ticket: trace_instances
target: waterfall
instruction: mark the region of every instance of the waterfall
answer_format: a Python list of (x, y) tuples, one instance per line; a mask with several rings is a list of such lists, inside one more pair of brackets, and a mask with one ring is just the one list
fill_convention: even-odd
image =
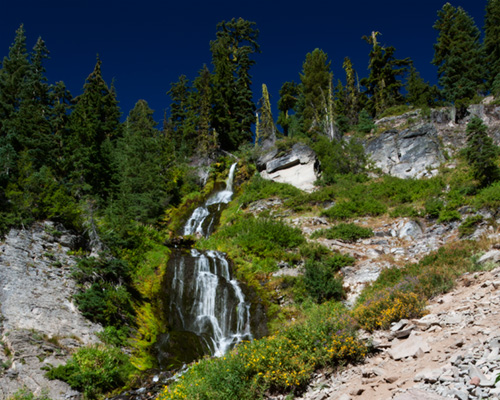
[[(187, 332), (200, 338), (204, 347), (214, 356), (221, 356), (236, 344), (244, 340), (252, 340), (252, 335), (250, 325), (250, 303), (246, 302), (244, 294), (239, 284), (232, 276), (229, 263), (223, 253), (211, 250), (203, 251), (193, 249), (188, 253), (180, 251), (175, 251), (170, 259), (167, 271), (167, 285), (166, 292), (169, 298), (168, 311), (168, 321), (171, 329), (181, 332)], [(220, 213), (224, 205), (230, 202), (233, 194), (233, 183), (236, 164), (232, 164), (225, 188), (215, 193), (201, 206), (194, 210), (184, 227), (184, 235), (195, 235), (208, 236), (212, 232), (217, 221), (216, 215)]]
[(227, 204), (231, 201), (233, 193), (233, 185), (236, 163), (231, 165), (228, 177), (226, 181), (226, 188), (213, 194), (213, 195), (206, 200), (205, 204), (195, 209), (194, 211), (184, 226), (183, 235), (191, 235), (208, 236), (213, 232), (214, 224), (217, 215), (221, 210), (223, 205)]

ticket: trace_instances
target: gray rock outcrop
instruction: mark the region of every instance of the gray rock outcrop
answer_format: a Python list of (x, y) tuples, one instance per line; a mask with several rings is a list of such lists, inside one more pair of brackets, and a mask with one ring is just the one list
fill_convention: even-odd
[(0, 400), (7, 399), (20, 389), (25, 388), (37, 395), (44, 393), (53, 400), (78, 397), (79, 393), (73, 390), (64, 382), (47, 380), (41, 368), (64, 363), (73, 350), (83, 345), (98, 342), (95, 334), (102, 327), (91, 323), (82, 316), (72, 301), (72, 297), (76, 290), (75, 283), (71, 276), (71, 268), (75, 261), (68, 253), (70, 244), (74, 241), (75, 237), (50, 222), (36, 224), (28, 230), (12, 229), (0, 244), (0, 332), (4, 346), (0, 350), (0, 393)]
[(383, 172), (401, 178), (420, 178), (433, 176), (437, 173), (437, 169), (445, 159), (438, 139), (436, 127), (432, 124), (424, 124), (417, 127), (406, 129), (401, 131), (393, 130), (389, 130), (370, 140), (366, 143), (365, 149), (370, 158), (374, 163), (376, 167), (380, 168)]

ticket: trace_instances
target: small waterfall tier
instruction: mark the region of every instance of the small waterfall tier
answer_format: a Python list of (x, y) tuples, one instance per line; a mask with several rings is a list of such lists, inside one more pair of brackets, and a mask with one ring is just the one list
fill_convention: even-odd
[(250, 304), (245, 301), (244, 295), (237, 281), (232, 278), (228, 261), (221, 252), (192, 250), (189, 254), (178, 254), (169, 266), (169, 273), (171, 277), (171, 289), (169, 309), (169, 323), (177, 329), (194, 333), (201, 338), (203, 345), (212, 355), (219, 356), (224, 354), (232, 347), (243, 340), (252, 340), (252, 335), (250, 329)]
[(217, 192), (207, 199), (203, 206), (196, 208), (186, 223), (183, 230), (183, 235), (190, 235), (209, 236), (213, 231), (224, 205), (228, 204), (231, 200), (233, 195), (233, 185), (236, 163), (231, 165), (228, 177), (226, 181), (226, 185), (225, 189)]

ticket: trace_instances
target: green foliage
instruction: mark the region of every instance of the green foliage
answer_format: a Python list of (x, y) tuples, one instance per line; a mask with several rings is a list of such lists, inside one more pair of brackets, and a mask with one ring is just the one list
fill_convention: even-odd
[(367, 159), (365, 154), (363, 145), (354, 138), (352, 138), (348, 141), (339, 141), (335, 140), (331, 141), (327, 138), (323, 136), (318, 138), (313, 147), (320, 161), (322, 172), (320, 183), (327, 185), (334, 183), (338, 179), (338, 175), (357, 174), (364, 172)]
[(483, 221), (483, 217), (480, 215), (476, 215), (472, 216), (468, 216), (462, 223), (459, 227), (459, 236), (462, 238), (470, 235), (473, 234), (479, 224)]
[(419, 73), (413, 65), (411, 65), (410, 72), (406, 87), (408, 93), (406, 99), (409, 104), (415, 107), (421, 107), (423, 108), (435, 106), (441, 97), (440, 91), (435, 85), (431, 86), (421, 78)]
[(473, 117), (467, 125), (467, 147), (463, 150), (467, 161), (471, 167), (474, 178), (478, 180), (482, 186), (486, 186), (500, 178), (500, 170), (496, 162), (497, 158), (500, 153), (498, 146), (494, 145), (492, 140), (487, 133), (487, 127), (479, 117)]
[(380, 118), (382, 118), (390, 116), (399, 116), (404, 114), (410, 110), (409, 106), (405, 104), (402, 104), (398, 105), (392, 106), (384, 110), (384, 111), (380, 116)]
[(432, 27), (438, 31), (437, 41), (434, 47), (435, 53), (432, 62), (438, 69), (439, 83), (443, 88), (444, 99), (451, 102), (472, 100), (482, 87), (486, 74), (484, 67), (485, 63), (483, 58), (482, 47), (480, 43), (480, 31), (476, 26), (472, 17), (461, 7), (454, 8), (450, 3), (446, 3), (438, 13), (438, 19)]
[(216, 243), (223, 242), (230, 243), (230, 247), (237, 247), (246, 257), (267, 258), (279, 259), (281, 257), (286, 257), (285, 252), (290, 249), (300, 246), (305, 240), (299, 228), (293, 228), (280, 221), (263, 218), (255, 218), (250, 216), (236, 220), (232, 225), (222, 226), (208, 241), (208, 243), (215, 241)]
[(456, 210), (449, 207), (445, 207), (439, 212), (439, 216), (437, 222), (439, 223), (443, 223), (457, 221), (461, 220), (461, 214)]
[(364, 228), (352, 223), (340, 223), (330, 228), (317, 230), (311, 235), (311, 238), (324, 237), (328, 239), (339, 239), (348, 242), (353, 243), (359, 239), (372, 237), (374, 235), (373, 231), (369, 228)]
[(106, 259), (104, 258), (98, 259), (90, 257), (79, 261), (73, 273), (73, 276), (82, 289), (74, 297), (77, 305), (84, 316), (92, 321), (108, 325), (120, 326), (132, 319), (133, 313), (130, 282), (130, 273), (128, 264), (124, 261), (117, 259)]
[(331, 207), (323, 211), (321, 214), (333, 220), (342, 220), (364, 216), (376, 216), (381, 215), (387, 212), (387, 206), (381, 202), (373, 199), (358, 198), (354, 200), (344, 201), (340, 201)]
[(277, 122), (283, 129), (283, 133), (285, 136), (289, 136), (290, 117), (289, 112), (294, 109), (297, 103), (299, 94), (300, 92), (299, 87), (296, 83), (292, 81), (293, 82), (284, 82), (279, 92), (280, 98), (278, 101), (278, 109), (280, 112)]
[(331, 71), (331, 63), (328, 59), (328, 55), (320, 49), (316, 49), (306, 55), (300, 76), (301, 82), (301, 89), (298, 107), (298, 113), (301, 119), (302, 129), (310, 137), (327, 134), (327, 131), (323, 129), (329, 118), (328, 111), (332, 106), (331, 89), (333, 75)]
[(179, 380), (166, 387), (159, 397), (160, 400), (183, 399), (214, 399), (228, 400), (237, 398), (249, 400), (263, 398), (265, 392), (295, 393), (309, 380), (311, 374), (317, 367), (338, 365), (348, 361), (360, 360), (367, 352), (365, 345), (356, 339), (353, 320), (346, 316), (345, 310), (341, 306), (328, 303), (321, 306), (314, 306), (306, 311), (310, 317), (306, 322), (290, 325), (273, 336), (241, 344), (224, 357), (201, 360), (190, 368)]
[(500, 81), (500, 4), (497, 0), (488, 0), (487, 2), (486, 9), (483, 47), (484, 45), (484, 53), (486, 56), (485, 63), (488, 70), (488, 83), (492, 92), (497, 95), (500, 94), (499, 87), (495, 87), (495, 80), (497, 80), (497, 86)]
[(292, 198), (301, 194), (300, 189), (288, 184), (274, 182), (263, 178), (259, 174), (255, 174), (245, 186), (242, 194), (238, 199), (238, 201), (243, 207), (255, 201), (274, 197), (278, 197), (283, 199)]
[(24, 388), (20, 389), (10, 397), (7, 398), (7, 400), (51, 400), (47, 392), (47, 390), (42, 390), (42, 394), (35, 396), (33, 392), (32, 392), (26, 387), (22, 387)]
[(345, 296), (341, 277), (335, 275), (335, 270), (331, 267), (336, 267), (335, 262), (333, 266), (321, 261), (307, 260), (305, 264), (304, 282), (308, 295), (311, 296), (316, 303), (322, 303), (331, 299), (338, 301), (342, 300)]
[(440, 214), (444, 207), (444, 203), (441, 199), (437, 198), (429, 198), (425, 203), (425, 214), (430, 218), (434, 219), (438, 218)]
[(362, 109), (359, 114), (358, 118), (358, 122), (356, 126), (354, 128), (356, 132), (360, 134), (365, 135), (369, 134), (376, 126), (373, 121), (373, 119), (370, 115), (368, 111), (366, 109)]
[(409, 58), (401, 59), (397, 59), (393, 56), (396, 50), (393, 46), (388, 47), (384, 47), (379, 44), (377, 40), (378, 32), (372, 32), (371, 37), (363, 36), (363, 39), (372, 46), (369, 56), (369, 77), (361, 79), (361, 85), (365, 86), (368, 97), (368, 101), (367, 106), (372, 116), (380, 115), (383, 111), (389, 107), (403, 103), (404, 98), (401, 92), (403, 84), (399, 78), (406, 73), (411, 62)]
[(251, 140), (251, 126), (254, 121), (255, 106), (252, 100), (251, 81), (250, 69), (255, 63), (251, 56), (261, 51), (257, 41), (260, 32), (255, 27), (255, 23), (239, 18), (228, 21), (222, 21), (217, 25), (216, 40), (210, 41), (210, 47), (212, 54), (212, 62), (214, 66), (213, 89), (214, 97), (213, 101), (212, 118), (213, 125), (219, 136), (220, 146), (227, 151), (237, 149), (239, 145)]
[(479, 192), (474, 200), (475, 206), (479, 208), (487, 208), (493, 211), (497, 211), (500, 207), (500, 182), (496, 182), (488, 187), (484, 188)]
[(80, 348), (70, 359), (66, 364), (53, 368), (47, 372), (46, 376), (50, 379), (59, 379), (68, 383), (72, 388), (83, 392), (86, 399), (96, 399), (101, 395), (122, 386), (127, 382), (129, 377), (134, 370), (127, 357), (119, 348), (115, 347), (99, 345), (92, 345), (94, 346)]

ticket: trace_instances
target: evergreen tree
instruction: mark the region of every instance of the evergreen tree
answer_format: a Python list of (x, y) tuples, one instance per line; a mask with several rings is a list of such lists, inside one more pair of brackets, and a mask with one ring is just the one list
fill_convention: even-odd
[(123, 136), (117, 140), (116, 149), (114, 157), (117, 187), (112, 203), (107, 212), (115, 217), (123, 229), (131, 220), (143, 223), (154, 223), (164, 210), (168, 203), (167, 192), (167, 168), (171, 155), (165, 154), (160, 133), (156, 128), (157, 124), (153, 118), (153, 112), (145, 100), (139, 100), (130, 112), (124, 125)]
[(195, 139), (192, 115), (192, 110), (190, 102), (191, 90), (190, 83), (185, 75), (181, 75), (177, 82), (171, 83), (171, 87), (167, 94), (171, 97), (170, 116), (170, 127), (171, 138), (175, 144), (174, 148), (177, 156), (190, 156), (195, 145), (194, 141)]
[(500, 0), (488, 0), (486, 8), (485, 22), (484, 51), (486, 64), (488, 71), (488, 85), (490, 90), (496, 95), (500, 95)]
[(98, 58), (93, 71), (88, 77), (85, 84), (83, 93), (75, 99), (75, 105), (69, 119), (68, 124), (70, 133), (65, 146), (66, 152), (65, 158), (68, 163), (64, 168), (69, 171), (74, 193), (78, 197), (89, 194), (99, 196), (103, 199), (107, 198), (114, 174), (112, 170), (111, 157), (113, 149), (112, 141), (120, 136), (121, 126), (119, 121), (120, 113), (114, 87), (108, 87), (102, 76), (101, 69), (102, 61)]
[(435, 53), (432, 63), (438, 67), (439, 83), (442, 87), (445, 100), (454, 103), (458, 101), (462, 102), (472, 100), (481, 90), (485, 76), (484, 63), (480, 42), (480, 32), (473, 20), (461, 7), (456, 8), (447, 2), (438, 13), (438, 19), (432, 27), (438, 31), (438, 37), (434, 49)]
[(15, 177), (17, 158), (18, 153), (21, 151), (23, 139), (19, 124), (20, 122), (16, 115), (20, 107), (23, 95), (25, 92), (25, 78), (30, 67), (26, 47), (26, 39), (24, 27), (22, 24), (17, 30), (14, 41), (9, 50), (8, 56), (3, 59), (0, 74), (0, 187), (5, 185), (11, 177)]
[(233, 19), (228, 22), (223, 21), (217, 25), (216, 39), (210, 43), (214, 68), (214, 92), (213, 125), (219, 135), (221, 147), (228, 150), (236, 149), (240, 144), (250, 141), (252, 134), (250, 129), (254, 119), (255, 106), (252, 101), (250, 68), (256, 63), (250, 56), (260, 51), (257, 41), (259, 32), (255, 27), (255, 23), (247, 21), (241, 18)]
[[(274, 122), (272, 114), (268, 90), (266, 85), (262, 83), (262, 96), (259, 102), (260, 106), (257, 115), (257, 122), (260, 129), (256, 129), (255, 146), (259, 146), (259, 143), (274, 144), (276, 140), (276, 135)], [(258, 120), (260, 115), (260, 121)]]
[(280, 112), (277, 122), (283, 129), (283, 133), (285, 136), (289, 136), (290, 117), (289, 112), (294, 109), (297, 103), (299, 94), (299, 87), (296, 83), (292, 81), (293, 82), (285, 82), (282, 86), (279, 92), (280, 98), (278, 102), (278, 108)]
[(487, 131), (487, 127), (479, 117), (473, 117), (468, 124), (466, 129), (467, 135), (467, 145), (465, 149), (465, 156), (467, 161), (471, 167), (474, 178), (478, 180), (482, 186), (487, 186), (500, 177), (499, 170), (496, 161), (499, 154), (499, 148), (493, 142)]
[(333, 124), (333, 96), (332, 81), (333, 75), (330, 68), (331, 64), (326, 53), (319, 49), (316, 49), (312, 52), (307, 54), (303, 66), (302, 73), (300, 74), (301, 82), (301, 91), (299, 111), (304, 132), (307, 132), (310, 136), (314, 136), (318, 134), (325, 135), (332, 139), (334, 135)]
[(366, 87), (366, 94), (370, 97), (366, 106), (373, 116), (379, 115), (386, 109), (392, 106), (404, 103), (404, 97), (401, 92), (403, 84), (399, 78), (405, 75), (411, 62), (409, 58), (401, 59), (397, 59), (393, 56), (396, 50), (393, 46), (388, 47), (384, 47), (380, 45), (377, 39), (379, 32), (372, 32), (371, 37), (363, 36), (363, 39), (372, 46), (369, 56), (369, 77), (361, 79), (361, 84)]
[(360, 105), (361, 101), (360, 96), (359, 83), (357, 83), (356, 73), (353, 67), (353, 65), (348, 56), (344, 58), (343, 66), (346, 76), (346, 84), (343, 98), (344, 104), (343, 109), (344, 107), (343, 113), (347, 118), (349, 124), (353, 125), (357, 123), (357, 116), (360, 110)]
[(434, 105), (440, 100), (440, 92), (436, 85), (432, 86), (421, 78), (420, 74), (412, 64), (410, 68), (410, 72), (406, 87), (408, 93), (406, 99), (409, 104), (418, 107), (429, 107)]
[(218, 147), (218, 139), (212, 126), (211, 116), (213, 91), (212, 84), (212, 75), (205, 64), (193, 84), (194, 91), (191, 94), (190, 99), (191, 107), (195, 112), (192, 114), (195, 119), (194, 123), (196, 139), (196, 150), (198, 155), (202, 157), (210, 156)]

